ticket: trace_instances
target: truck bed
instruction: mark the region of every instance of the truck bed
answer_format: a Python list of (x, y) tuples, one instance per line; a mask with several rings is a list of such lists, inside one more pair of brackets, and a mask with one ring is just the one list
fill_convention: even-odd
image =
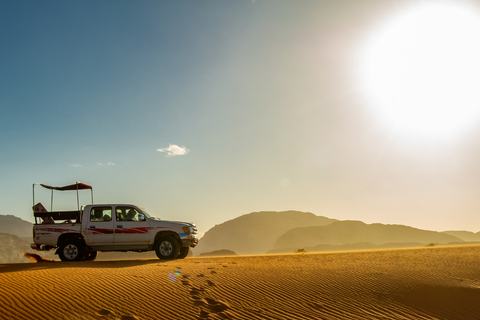
[(37, 218), (49, 218), (49, 217), (56, 221), (60, 221), (69, 220), (76, 223), (80, 222), (81, 212), (82, 211), (54, 211), (52, 212), (34, 212), (34, 217)]

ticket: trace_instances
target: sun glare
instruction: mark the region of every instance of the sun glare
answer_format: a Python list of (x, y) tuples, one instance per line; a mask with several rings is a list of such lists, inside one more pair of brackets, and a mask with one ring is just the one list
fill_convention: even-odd
[(418, 2), (404, 9), (388, 19), (368, 38), (359, 57), (358, 72), (360, 87), (373, 111), (385, 126), (396, 133), (417, 138), (454, 138), (473, 128), (480, 121), (480, 91), (478, 87), (480, 83), (480, 16), (479, 9), (467, 3), (437, 0)]

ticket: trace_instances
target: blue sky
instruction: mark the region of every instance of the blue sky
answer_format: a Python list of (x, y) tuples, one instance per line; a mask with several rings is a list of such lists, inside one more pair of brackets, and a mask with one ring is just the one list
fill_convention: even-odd
[[(363, 44), (379, 23), (403, 8), (396, 1), (320, 1), (246, 0), (231, 1), (0, 1), (0, 123), (2, 130), (0, 137), (0, 214), (13, 214), (31, 222), (31, 185), (36, 182), (60, 186), (80, 181), (93, 185), (96, 203), (139, 203), (162, 218), (196, 222), (202, 233), (215, 225), (249, 212), (265, 210), (302, 210), (333, 218), (404, 224), (432, 230), (462, 229), (480, 231), (478, 190), (478, 125), (455, 141), (441, 137), (425, 140), (402, 136), (388, 130), (372, 115), (356, 80), (356, 64)], [(57, 209), (76, 204), (68, 195), (56, 194)], [(185, 148), (184, 154), (173, 156), (161, 151), (170, 146)], [(49, 203), (48, 193), (39, 192), (40, 201)]]

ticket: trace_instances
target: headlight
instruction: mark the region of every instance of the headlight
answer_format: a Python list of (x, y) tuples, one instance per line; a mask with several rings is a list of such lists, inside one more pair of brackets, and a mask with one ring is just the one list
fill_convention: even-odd
[(184, 226), (183, 229), (184, 233), (189, 234), (195, 233), (194, 232), (194, 231), (193, 227), (189, 226)]

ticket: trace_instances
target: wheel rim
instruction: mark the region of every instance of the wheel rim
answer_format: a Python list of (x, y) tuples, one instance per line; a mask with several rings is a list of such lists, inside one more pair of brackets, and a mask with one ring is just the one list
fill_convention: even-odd
[(172, 253), (173, 249), (173, 248), (172, 244), (168, 241), (163, 241), (160, 245), (160, 246), (159, 250), (162, 256), (168, 256)]
[(70, 244), (66, 245), (63, 251), (65, 257), (70, 260), (74, 260), (78, 255), (79, 254), (77, 246), (73, 244)]

